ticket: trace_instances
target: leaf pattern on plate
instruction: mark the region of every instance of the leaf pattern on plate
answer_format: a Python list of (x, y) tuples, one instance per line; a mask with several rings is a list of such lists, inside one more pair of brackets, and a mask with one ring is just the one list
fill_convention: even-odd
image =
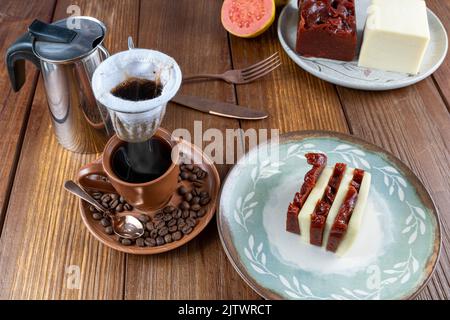
[(424, 235), (426, 232), (426, 225), (424, 221), (426, 220), (426, 215), (425, 211), (421, 208), (416, 206), (411, 205), (407, 200), (406, 202), (407, 206), (409, 207), (410, 213), (405, 221), (406, 227), (402, 230), (402, 234), (406, 234), (409, 235), (408, 240), (408, 244), (413, 244), (416, 240), (418, 235)]
[(342, 157), (342, 158), (347, 164), (351, 165), (356, 168), (364, 168), (370, 171), (371, 167), (368, 161), (364, 157), (366, 156), (365, 152), (350, 145), (344, 144), (340, 144), (333, 150), (327, 153), (332, 154), (336, 154)]
[(408, 187), (407, 183), (397, 170), (393, 167), (389, 166), (382, 167), (375, 167), (374, 169), (378, 171), (383, 174), (383, 180), (385, 185), (388, 189), (389, 195), (393, 195), (395, 193), (400, 201), (403, 202), (405, 198), (404, 188)]

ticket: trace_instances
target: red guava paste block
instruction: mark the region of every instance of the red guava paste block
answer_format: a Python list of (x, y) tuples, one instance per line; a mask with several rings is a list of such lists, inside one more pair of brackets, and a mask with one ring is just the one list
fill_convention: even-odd
[(296, 51), (301, 55), (308, 57), (315, 57), (332, 59), (346, 61), (352, 61), (356, 53), (357, 37), (355, 10), (354, 0), (299, 0), (299, 23), (297, 33)]

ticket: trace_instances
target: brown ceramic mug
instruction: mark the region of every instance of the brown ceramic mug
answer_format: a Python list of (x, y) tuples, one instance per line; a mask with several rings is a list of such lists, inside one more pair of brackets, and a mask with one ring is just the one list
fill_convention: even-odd
[[(142, 210), (154, 210), (162, 207), (169, 202), (177, 187), (179, 171), (178, 160), (178, 152), (172, 152), (172, 163), (168, 169), (162, 175), (155, 179), (144, 183), (134, 183), (125, 181), (119, 178), (112, 168), (112, 160), (116, 150), (126, 142), (120, 140), (117, 136), (113, 136), (106, 144), (102, 157), (91, 163), (81, 168), (78, 174), (78, 181), (84, 187), (106, 192), (117, 192), (129, 203), (135, 207)], [(176, 145), (176, 142), (171, 140), (171, 134), (163, 129), (159, 128), (153, 136), (169, 146), (172, 151)], [(97, 178), (100, 176), (108, 178), (109, 182)]]

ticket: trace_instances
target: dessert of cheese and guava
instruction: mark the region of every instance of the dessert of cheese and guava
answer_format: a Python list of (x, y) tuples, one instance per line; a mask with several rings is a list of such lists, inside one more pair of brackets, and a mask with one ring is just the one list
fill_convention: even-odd
[(363, 170), (351, 168), (343, 163), (337, 163), (332, 167), (327, 167), (327, 156), (320, 153), (309, 153), (305, 155), (308, 163), (313, 166), (305, 175), (300, 191), (296, 193), (293, 202), (289, 204), (286, 222), (286, 230), (300, 235), (301, 241), (322, 247), (341, 256), (349, 249), (355, 240), (363, 219), (365, 207), (370, 187), (371, 175)]

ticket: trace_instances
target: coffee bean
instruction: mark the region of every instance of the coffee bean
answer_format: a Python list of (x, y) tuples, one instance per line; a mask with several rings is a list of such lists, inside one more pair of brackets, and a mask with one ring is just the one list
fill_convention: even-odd
[(183, 163), (180, 164), (180, 169), (181, 171), (185, 171), (186, 169), (186, 165)]
[(110, 208), (113, 209), (114, 209), (118, 206), (119, 202), (117, 199), (116, 200), (112, 200), (109, 204)]
[(144, 242), (146, 246), (151, 247), (157, 246), (156, 245), (156, 240), (152, 238), (147, 238), (149, 237), (145, 238)]
[(92, 216), (94, 220), (100, 220), (104, 217), (103, 216), (102, 214), (97, 212), (98, 213), (94, 213)]
[(102, 193), (98, 192), (94, 192), (93, 194), (92, 192), (92, 197), (97, 200), (102, 199), (100, 198), (104, 195)]
[(186, 224), (185, 222), (181, 223), (177, 225), (178, 230), (182, 230), (184, 226), (185, 228)]
[(191, 218), (186, 219), (186, 224), (191, 227), (194, 227), (196, 224), (196, 219), (189, 217)]
[(122, 239), (121, 240), (122, 245), (129, 246), (132, 244), (132, 240), (124, 238)]
[(163, 209), (163, 213), (169, 213), (173, 212), (176, 208), (175, 207), (170, 205), (171, 206), (167, 206)]
[(203, 185), (203, 183), (198, 181), (194, 181), (196, 182), (193, 182), (193, 185), (198, 188), (202, 187)]
[(154, 219), (162, 219), (164, 216), (165, 215), (161, 212), (159, 212), (154, 215)]
[(165, 226), (163, 227), (160, 229), (159, 228), (158, 235), (161, 236), (165, 236), (168, 232), (168, 227)]
[(112, 235), (114, 232), (112, 226), (107, 226), (105, 229), (105, 233), (109, 235)]
[(192, 171), (195, 175), (196, 174), (201, 170), (198, 166), (195, 166)]
[(203, 170), (202, 171), (202, 179), (208, 176), (208, 172)]
[(181, 239), (182, 237), (182, 233), (179, 231), (177, 231), (172, 234), (172, 239), (173, 241), (177, 241)]
[(102, 202), (108, 202), (112, 199), (111, 198), (109, 194), (105, 194), (100, 198)]
[(145, 238), (149, 237), (149, 233), (150, 235), (149, 231), (145, 230), (142, 237)]
[(91, 213), (95, 213), (99, 211), (92, 205), (89, 206), (89, 210)]
[(166, 234), (164, 237), (164, 241), (167, 243), (171, 243), (172, 242), (172, 238), (171, 234)]
[(197, 180), (197, 176), (195, 174), (191, 174), (188, 176), (188, 180), (192, 182)]
[(178, 226), (176, 225), (174, 225), (168, 228), (170, 233), (172, 233), (178, 230)]
[(121, 195), (119, 198), (119, 202), (123, 204), (125, 201), (125, 200)]
[(198, 196), (199, 194), (199, 189), (198, 188), (194, 188), (191, 192), (192, 192), (193, 196)]
[(200, 205), (203, 205), (201, 206), (207, 205), (210, 201), (211, 199), (208, 197), (204, 197), (206, 198), (202, 198), (200, 201)]
[(186, 193), (184, 196), (185, 201), (189, 201), (188, 202), (192, 200), (193, 199), (193, 195), (190, 193)]
[(140, 214), (138, 217), (138, 220), (144, 224), (146, 224), (150, 220), (149, 216), (148, 216), (144, 214)]
[(106, 227), (111, 225), (111, 223), (109, 219), (107, 218), (102, 218), (100, 222), (102, 226)]
[(199, 203), (200, 201), (200, 197), (196, 196), (195, 198), (194, 196), (190, 202), (191, 205), (194, 205)]
[(140, 247), (144, 247), (145, 245), (145, 240), (143, 238), (140, 238), (136, 239), (136, 245)]
[(180, 175), (181, 179), (185, 180), (188, 179), (188, 178), (190, 175), (188, 172), (184, 171), (180, 173)]
[(147, 222), (146, 225), (145, 224), (147, 230), (151, 231), (155, 229), (155, 227), (153, 223), (154, 222)]
[(111, 199), (116, 200), (120, 199), (119, 198), (119, 195), (115, 193), (111, 193), (113, 194), (110, 194)]
[(116, 212), (123, 212), (124, 211), (123, 204), (120, 203), (115, 209)]
[(177, 224), (184, 223), (185, 221), (186, 220), (182, 218), (178, 218), (180, 219), (177, 219)]
[(197, 213), (197, 217), (203, 217), (206, 213), (207, 212), (205, 208), (200, 209)]
[(126, 203), (124, 205), (124, 209), (128, 211), (134, 210), (133, 209), (133, 208), (130, 204)]
[(176, 224), (177, 222), (177, 220), (176, 219), (172, 219), (167, 222), (167, 226), (170, 227)]
[(173, 217), (177, 219), (181, 217), (182, 215), (182, 211), (181, 209), (177, 209), (177, 210), (173, 215)]
[(161, 236), (160, 236), (156, 238), (156, 245), (159, 246), (163, 245), (165, 242), (164, 243), (164, 238)]
[(185, 167), (187, 170), (192, 171), (194, 167), (192, 164), (187, 164)]
[(109, 202), (102, 202), (102, 205), (105, 209), (109, 209)]
[(186, 235), (192, 232), (193, 228), (188, 225), (187, 225), (183, 227), (181, 231), (184, 233), (182, 234), (186, 234)]
[(189, 217), (189, 210), (183, 210), (182, 214), (182, 218), (186, 218)]
[(164, 227), (165, 226), (165, 222), (163, 221), (159, 221), (155, 226), (156, 229), (160, 229)]
[(191, 206), (191, 210), (196, 211), (200, 210), (201, 207), (200, 204), (195, 204)]
[(169, 214), (165, 214), (163, 218), (163, 221), (167, 222), (168, 221), (172, 219), (172, 214), (168, 213)]
[(156, 238), (158, 235), (158, 230), (156, 229), (154, 229), (150, 231), (150, 237), (152, 238)]
[(186, 210), (190, 208), (190, 206), (188, 202), (187, 201), (183, 201), (180, 205), (180, 208), (184, 210)]
[(191, 210), (189, 216), (189, 218), (196, 218), (197, 216), (196, 212)]
[(199, 198), (204, 198), (209, 196), (208, 192), (206, 191), (201, 191), (199, 196), (201, 197)]
[(188, 189), (186, 187), (182, 186), (178, 188), (178, 193), (180, 196), (184, 196), (188, 191)]

